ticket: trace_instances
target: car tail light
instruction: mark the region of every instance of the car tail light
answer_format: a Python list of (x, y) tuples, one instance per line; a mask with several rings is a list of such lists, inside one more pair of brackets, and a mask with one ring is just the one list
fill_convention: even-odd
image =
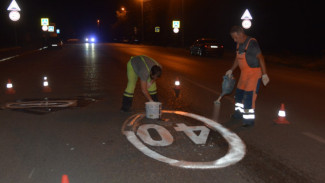
[(223, 45), (221, 45), (221, 48), (223, 48)]
[(204, 45), (205, 48), (208, 48), (208, 45)]

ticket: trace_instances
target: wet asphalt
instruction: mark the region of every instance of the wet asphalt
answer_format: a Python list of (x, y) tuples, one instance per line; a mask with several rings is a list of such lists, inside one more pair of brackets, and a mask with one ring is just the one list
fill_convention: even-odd
[[(0, 63), (1, 92), (0, 129), (0, 182), (60, 182), (62, 174), (67, 174), (71, 183), (135, 182), (322, 182), (325, 178), (322, 172), (325, 163), (324, 122), (325, 117), (321, 105), (325, 99), (321, 96), (324, 92), (324, 73), (308, 71), (267, 63), (271, 83), (266, 87), (261, 87), (256, 110), (257, 116), (256, 125), (251, 128), (242, 128), (240, 121), (229, 118), (233, 111), (233, 94), (223, 98), (220, 105), (213, 104), (221, 92), (222, 76), (231, 65), (234, 55), (227, 52), (222, 58), (190, 56), (186, 49), (124, 44), (71, 44), (57, 50), (38, 50)], [(227, 167), (206, 169), (188, 168), (183, 168), (160, 161), (141, 151), (128, 140), (123, 127), (132, 115), (145, 114), (145, 99), (142, 95), (139, 86), (136, 88), (132, 111), (128, 113), (120, 112), (122, 94), (126, 86), (126, 64), (131, 56), (144, 54), (155, 59), (163, 65), (163, 75), (158, 81), (158, 94), (163, 110), (182, 111), (203, 116), (216, 122), (238, 135), (246, 147), (245, 155), (243, 159)], [(206, 163), (219, 159), (229, 152), (230, 145), (223, 135), (201, 121), (179, 115), (162, 113), (163, 120), (142, 119), (128, 129), (136, 134), (137, 139), (149, 149), (163, 156), (181, 161)], [(50, 106), (15, 110), (7, 108), (5, 104), (48, 100), (78, 100), (78, 105), (59, 108)], [(203, 144), (197, 144), (183, 132), (174, 129), (180, 123), (190, 126), (205, 126), (209, 133)], [(149, 124), (155, 124), (156, 129), (148, 129), (148, 138), (158, 142), (168, 139), (168, 133), (172, 136), (172, 144), (164, 146), (149, 145), (138, 134), (139, 128)], [(290, 125), (275, 125), (273, 121), (276, 117), (281, 103), (285, 104)], [(9, 79), (13, 82), (15, 94), (6, 94), (5, 85)], [(44, 92), (42, 84), (44, 75), (48, 77), (50, 92)], [(174, 82), (176, 78), (180, 78), (181, 86), (179, 95), (175, 95)], [(200, 131), (193, 131), (196, 135), (200, 137)], [(156, 130), (163, 129), (163, 133)], [(239, 73), (235, 72), (237, 79)]]

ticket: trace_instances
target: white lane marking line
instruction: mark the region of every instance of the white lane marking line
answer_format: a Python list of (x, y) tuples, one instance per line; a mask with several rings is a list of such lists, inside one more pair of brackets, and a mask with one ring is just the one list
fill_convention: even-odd
[(304, 135), (313, 139), (321, 143), (325, 144), (325, 139), (316, 135), (313, 134), (309, 132), (305, 132), (301, 133), (304, 134)]
[(221, 95), (220, 94), (220, 92), (216, 92), (216, 91), (212, 89), (198, 83), (184, 77), (181, 78), (184, 79), (193, 84), (198, 86), (199, 87), (200, 87), (206, 90), (215, 94)]
[(31, 172), (28, 177), (30, 178), (28, 179), (31, 179), (33, 174), (35, 170), (35, 168), (33, 168)]
[[(182, 79), (184, 79), (189, 82), (195, 85), (208, 91), (214, 94), (219, 95), (222, 93), (220, 92), (218, 92), (214, 90), (203, 85), (193, 81), (185, 77), (182, 77)], [(225, 98), (230, 101), (234, 100), (232, 99), (234, 98), (227, 96), (222, 97)]]
[[(244, 158), (246, 151), (246, 147), (242, 140), (234, 133), (229, 130), (218, 123), (205, 117), (194, 114), (181, 111), (169, 111), (163, 110), (162, 113), (172, 113), (189, 117), (193, 118), (202, 122), (219, 132), (229, 144), (229, 148), (226, 155), (214, 161), (206, 162), (199, 162), (181, 161), (169, 158), (162, 155), (150, 149), (141, 142), (132, 130), (124, 130), (124, 126), (125, 127), (130, 125), (123, 124), (122, 132), (133, 145), (139, 150), (146, 155), (152, 158), (162, 162), (167, 163), (173, 166), (176, 166), (184, 168), (199, 169), (210, 169), (223, 168), (235, 164)], [(138, 114), (128, 123), (135, 125), (136, 121), (142, 114)], [(125, 123), (129, 122), (127, 120)]]
[(0, 62), (1, 62), (12, 59), (13, 58), (18, 57), (20, 55), (16, 55), (14, 56), (8, 57), (0, 60)]

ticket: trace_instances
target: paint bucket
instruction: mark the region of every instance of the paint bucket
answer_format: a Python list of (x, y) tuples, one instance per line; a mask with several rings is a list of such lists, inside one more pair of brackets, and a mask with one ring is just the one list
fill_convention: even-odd
[(161, 103), (159, 102), (147, 102), (145, 103), (146, 109), (146, 118), (153, 119), (160, 119), (161, 117)]

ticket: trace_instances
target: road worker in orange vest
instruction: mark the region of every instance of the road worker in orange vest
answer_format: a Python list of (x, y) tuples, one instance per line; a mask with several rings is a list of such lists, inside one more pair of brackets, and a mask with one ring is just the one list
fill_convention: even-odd
[(258, 43), (253, 37), (247, 36), (242, 28), (238, 26), (233, 26), (230, 31), (230, 35), (237, 44), (236, 53), (236, 57), (231, 69), (226, 72), (226, 75), (231, 76), (234, 70), (239, 66), (241, 72), (236, 91), (235, 96), (235, 111), (232, 117), (236, 119), (243, 119), (243, 127), (249, 127), (254, 125), (255, 121), (255, 103), (261, 80), (266, 87), (270, 80), (266, 71), (265, 61)]

